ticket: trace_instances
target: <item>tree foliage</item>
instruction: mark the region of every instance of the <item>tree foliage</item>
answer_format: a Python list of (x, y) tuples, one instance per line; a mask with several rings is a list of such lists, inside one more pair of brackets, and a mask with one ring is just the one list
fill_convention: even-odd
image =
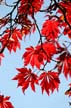
[[(25, 51), (22, 56), (23, 62), (23, 67), (19, 68), (19, 66), (16, 70), (18, 71), (18, 74), (12, 79), (18, 81), (18, 87), (21, 87), (23, 92), (25, 93), (26, 89), (30, 86), (33, 91), (35, 92), (36, 90), (35, 86), (36, 84), (41, 87), (42, 93), (45, 91), (47, 94), (48, 95), (49, 95), (55, 91), (55, 89), (58, 90), (60, 84), (60, 80), (59, 76), (62, 74), (64, 74), (64, 75), (67, 80), (70, 76), (71, 78), (71, 54), (70, 50), (71, 46), (71, 0), (53, 0), (47, 1), (46, 7), (44, 7), (45, 3), (46, 0), (37, 0), (17, 0), (12, 3), (14, 4), (8, 4), (7, 1), (1, 0), (0, 1), (0, 5), (4, 5), (12, 9), (11, 10), (11, 11), (1, 18), (0, 19), (0, 32), (1, 30), (0, 37), (0, 65), (4, 57), (4, 51), (7, 50), (11, 53), (14, 51), (15, 53), (17, 50), (17, 48), (21, 49), (21, 41), (24, 41), (24, 37), (26, 39), (27, 36), (33, 34), (34, 35), (36, 31), (38, 32), (39, 36), (38, 42), (37, 42), (36, 46), (30, 46), (25, 49)], [(9, 97), (5, 97), (4, 99), (4, 95), (0, 95), (0, 104), (1, 108), (13, 108), (13, 106), (10, 102), (6, 102), (9, 100)], [(38, 18), (36, 18), (36, 16), (37, 14), (40, 18), (40, 13), (42, 13), (44, 19), (43, 23), (39, 26), (38, 21), (37, 23)], [(70, 87), (65, 93), (65, 95), (71, 96), (71, 84), (70, 82), (69, 87)], [(49, 63), (51, 66), (51, 62), (55, 63), (54, 68), (52, 69), (48, 69), (48, 65)], [(60, 42), (62, 41), (66, 36), (68, 40)], [(34, 38), (33, 42), (35, 40), (35, 36)]]

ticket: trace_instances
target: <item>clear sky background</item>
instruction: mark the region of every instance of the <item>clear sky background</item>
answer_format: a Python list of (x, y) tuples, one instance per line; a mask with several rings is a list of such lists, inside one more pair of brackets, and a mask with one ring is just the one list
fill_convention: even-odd
[[(69, 104), (67, 103), (70, 101), (70, 97), (69, 99), (68, 97), (64, 95), (64, 93), (68, 88), (68, 84), (71, 80), (71, 79), (67, 80), (65, 79), (63, 75), (60, 76), (61, 82), (58, 93), (56, 90), (53, 94), (52, 94), (49, 96), (45, 93), (42, 95), (40, 87), (36, 86), (36, 90), (35, 94), (29, 87), (26, 91), (25, 94), (25, 96), (22, 92), (21, 88), (17, 88), (17, 81), (10, 80), (17, 74), (16, 68), (21, 68), (23, 65), (22, 56), (23, 52), (24, 54), (25, 48), (26, 47), (33, 45), (36, 45), (37, 43), (38, 38), (38, 34), (36, 31), (35, 35), (32, 34), (30, 38), (28, 35), (24, 42), (23, 40), (21, 43), (22, 47), (21, 45), (21, 50), (17, 50), (17, 51), (15, 54), (14, 52), (10, 54), (7, 49), (6, 51), (5, 49), (4, 55), (5, 53), (5, 57), (2, 61), (2, 65), (0, 67), (0, 92), (4, 94), (6, 96), (11, 96), (11, 99), (10, 99), (15, 107), (16, 108), (70, 108)], [(3, 6), (0, 6), (0, 17), (5, 14), (6, 14), (6, 12), (10, 10), (10, 9)], [(38, 20), (39, 26), (42, 21), (42, 19), (40, 20)], [(9, 3), (13, 0), (7, 0)], [(40, 19), (39, 16), (38, 19)], [(44, 0), (46, 1), (48, 0)]]

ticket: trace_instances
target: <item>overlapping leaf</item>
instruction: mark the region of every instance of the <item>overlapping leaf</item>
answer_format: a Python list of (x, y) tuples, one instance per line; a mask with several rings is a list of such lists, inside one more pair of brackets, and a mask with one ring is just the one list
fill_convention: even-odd
[[(62, 24), (64, 28), (64, 32), (63, 33), (64, 33), (64, 35), (68, 35), (69, 38), (71, 38), (71, 30), (70, 30), (70, 26), (67, 25), (71, 24), (71, 3), (70, 2), (61, 2), (59, 4), (63, 10), (65, 14), (65, 16), (63, 14), (61, 10), (58, 10), (58, 13), (62, 14), (60, 17), (63, 17), (62, 20), (63, 21)], [(66, 19), (67, 21), (65, 21)], [(68, 24), (68, 23), (70, 23)], [(66, 17), (66, 18), (65, 18)]]
[(37, 0), (37, 3), (36, 0), (32, 0), (34, 1), (30, 0), (31, 1), (26, 0), (21, 0), (20, 3), (20, 5), (18, 9), (19, 13), (19, 14), (23, 14), (23, 13), (31, 15), (35, 12), (35, 13), (39, 11), (43, 3), (43, 0)]
[(45, 63), (44, 62), (43, 60), (47, 58), (46, 57), (44, 53), (39, 49), (38, 49), (31, 47), (30, 48), (26, 48), (27, 51), (25, 52), (23, 56), (25, 66), (26, 65), (31, 64), (32, 67), (37, 66), (35, 67), (40, 68), (41, 65)]
[(43, 66), (44, 64), (45, 59), (47, 62), (50, 62), (51, 58), (56, 52), (56, 48), (53, 43), (47, 43), (47, 42), (43, 44), (43, 48), (41, 48), (41, 45), (36, 46), (35, 48), (33, 47), (26, 48), (27, 51), (23, 54), (24, 64), (25, 66), (29, 64), (31, 64), (32, 67), (36, 66), (39, 70), (42, 64)]
[(2, 42), (2, 47), (7, 47), (7, 48), (11, 53), (12, 49), (15, 53), (18, 47), (20, 50), (20, 44), (19, 39), (22, 40), (22, 35), (20, 30), (18, 29), (14, 29), (12, 32), (13, 33), (9, 33), (11, 32), (10, 30), (6, 30), (5, 34), (4, 35), (0, 40), (1, 44)]

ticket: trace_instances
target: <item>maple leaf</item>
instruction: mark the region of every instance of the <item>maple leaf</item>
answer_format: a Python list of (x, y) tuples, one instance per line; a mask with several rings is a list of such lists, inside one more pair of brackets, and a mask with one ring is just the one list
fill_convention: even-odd
[[(56, 50), (56, 54), (63, 54), (61, 53), (65, 51), (65, 48), (61, 46), (59, 42), (57, 41), (55, 42), (56, 46), (55, 44)], [(59, 60), (58, 57), (57, 59)]]
[[(65, 14), (66, 12), (65, 16), (64, 16), (62, 11), (60, 10), (58, 10), (58, 14), (59, 13), (62, 15), (59, 17), (63, 17), (62, 21), (62, 25), (64, 28), (63, 34), (69, 36), (67, 37), (71, 38), (71, 31), (69, 26), (67, 25), (71, 25), (71, 2), (67, 1), (69, 2), (60, 2), (59, 4), (62, 9), (64, 12)], [(65, 19), (66, 19), (69, 24), (66, 23)]]
[(67, 57), (66, 57), (64, 61), (64, 65), (63, 63), (64, 67), (64, 74), (67, 79), (68, 74), (71, 78), (71, 56)]
[(0, 108), (14, 108), (14, 107), (10, 101), (9, 102), (10, 97), (8, 96), (4, 97), (4, 95), (0, 95)]
[(0, 64), (1, 66), (2, 57), (3, 59), (4, 55), (3, 53), (1, 54), (0, 55)]
[(35, 65), (39, 70), (41, 66), (44, 65), (44, 61), (46, 61), (50, 62), (51, 58), (56, 52), (56, 48), (53, 43), (43, 43), (43, 48), (42, 50), (41, 45), (36, 46), (35, 48), (33, 47), (26, 48), (27, 51), (23, 54), (24, 64), (25, 66), (29, 64), (32, 64), (30, 65), (34, 68)]
[[(12, 32), (11, 37), (10, 37), (10, 33), (11, 31), (10, 30), (6, 30), (6, 31), (4, 35), (0, 40), (1, 43), (2, 43), (2, 47), (7, 47), (8, 50), (11, 52), (13, 50), (14, 52), (16, 52), (16, 50), (18, 48), (20, 49), (20, 42), (19, 42), (19, 39), (22, 40), (22, 35), (19, 29), (14, 29), (13, 32)], [(10, 38), (9, 37), (10, 37)]]
[(69, 85), (69, 89), (65, 91), (65, 95), (68, 95), (70, 98), (71, 94), (71, 82)]
[(60, 32), (58, 26), (59, 28), (59, 22), (54, 20), (46, 20), (43, 24), (41, 32), (41, 34), (47, 38), (47, 40), (55, 40), (58, 36), (58, 35)]
[(0, 18), (0, 29), (6, 25), (8, 23), (9, 19), (10, 18)]
[(24, 26), (21, 31), (22, 31), (22, 35), (25, 36), (27, 35), (35, 32), (36, 28), (35, 24), (30, 23), (30, 25), (28, 24), (24, 25)]
[(44, 89), (49, 96), (51, 90), (51, 92), (54, 92), (55, 89), (59, 90), (58, 89), (60, 81), (58, 77), (58, 73), (57, 72), (53, 72), (49, 71), (50, 72), (43, 72), (41, 75), (40, 73), (39, 80), (41, 80), (40, 85), (42, 90), (42, 94), (44, 91)]
[(38, 76), (31, 71), (31, 69), (23, 68), (19, 68), (21, 69), (17, 68), (18, 73), (19, 71), (18, 75), (17, 75), (12, 79), (14, 80), (18, 80), (18, 86), (21, 86), (22, 87), (22, 91), (25, 92), (26, 89), (30, 86), (33, 91), (35, 92), (35, 84), (38, 84), (38, 79), (37, 81)]
[[(70, 15), (71, 9), (71, 2), (59, 2), (59, 4), (64, 11), (65, 13), (66, 11), (66, 17), (69, 13)], [(61, 13), (63, 12), (59, 9), (58, 12)]]
[(31, 64), (32, 67), (36, 66), (39, 70), (40, 66), (44, 64), (44, 59), (46, 59), (46, 57), (44, 53), (39, 49), (41, 48), (36, 48), (30, 47), (25, 49), (28, 50), (23, 54), (24, 64), (25, 66), (29, 64)]
[(67, 79), (68, 75), (71, 77), (71, 54), (70, 56), (69, 52), (64, 52), (57, 58), (58, 62), (57, 66), (56, 66), (60, 74), (62, 71), (64, 75)]
[(69, 27), (67, 27), (65, 28), (63, 33), (65, 34), (63, 35), (68, 35), (69, 38), (71, 38), (71, 31)]
[(56, 46), (51, 42), (47, 43), (46, 41), (44, 44), (43, 42), (43, 51), (46, 55), (47, 56), (47, 60), (49, 63), (53, 55), (57, 53), (56, 48)]
[(37, 3), (36, 0), (30, 0), (32, 1), (24, 0), (20, 0), (20, 5), (18, 9), (19, 14), (23, 14), (23, 13), (31, 15), (33, 15), (33, 13), (35, 13), (39, 11), (43, 3), (43, 0), (37, 0)]
[(62, 22), (63, 24), (62, 25), (66, 28), (68, 26), (65, 20), (65, 17), (66, 17), (67, 22), (70, 24), (71, 24), (71, 2), (60, 2), (59, 4), (62, 9), (64, 12), (65, 13), (66, 13), (64, 17), (63, 13), (59, 8), (58, 13), (63, 14), (59, 17), (63, 16), (64, 18), (63, 18)]
[(20, 15), (19, 15), (17, 20), (16, 18), (16, 22), (21, 25), (22, 28), (21, 29), (22, 36), (25, 36), (31, 33), (32, 32), (33, 33), (34, 32), (36, 27), (34, 23), (30, 20), (28, 20), (30, 19), (25, 16)]

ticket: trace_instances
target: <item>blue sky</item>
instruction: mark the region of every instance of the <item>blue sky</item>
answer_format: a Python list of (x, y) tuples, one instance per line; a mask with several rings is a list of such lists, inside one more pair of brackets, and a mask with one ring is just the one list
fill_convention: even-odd
[[(16, 68), (18, 68), (16, 67), (21, 68), (23, 66), (23, 62), (21, 57), (25, 50), (25, 46), (26, 47), (33, 45), (36, 45), (37, 43), (38, 37), (38, 33), (36, 32), (34, 36), (32, 33), (31, 37), (28, 36), (25, 41), (22, 41), (21, 44), (22, 46), (21, 50), (17, 50), (17, 51), (15, 54), (14, 51), (11, 55), (6, 49), (4, 53), (5, 54), (5, 58), (2, 61), (2, 65), (0, 67), (0, 92), (4, 94), (5, 95), (11, 96), (11, 99), (10, 99), (15, 107), (16, 108), (70, 108), (70, 105), (69, 107), (68, 103), (70, 99), (69, 97), (68, 99), (68, 97), (64, 95), (65, 90), (68, 89), (68, 84), (71, 80), (69, 78), (68, 82), (64, 77), (63, 75), (60, 76), (61, 82), (58, 93), (56, 90), (53, 94), (52, 94), (49, 96), (45, 93), (42, 95), (40, 87), (36, 86), (36, 93), (34, 93), (29, 87), (26, 91), (25, 96), (22, 92), (21, 88), (17, 88), (17, 81), (10, 80), (17, 74)], [(1, 6), (0, 7), (0, 11), (1, 15), (0, 17), (8, 11), (9, 11), (9, 8), (7, 9)], [(38, 21), (39, 24), (39, 26), (42, 21), (42, 19)], [(6, 0), (9, 1), (10, 3), (10, 0)], [(35, 37), (35, 41), (34, 39)]]

